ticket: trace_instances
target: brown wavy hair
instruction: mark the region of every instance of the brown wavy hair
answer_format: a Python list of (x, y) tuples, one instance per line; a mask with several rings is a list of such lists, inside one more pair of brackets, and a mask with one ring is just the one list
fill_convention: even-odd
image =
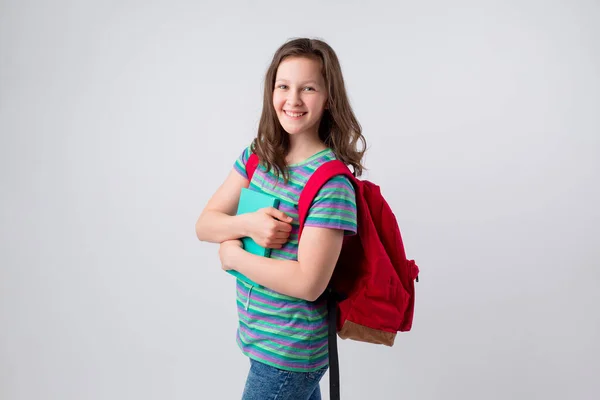
[[(352, 167), (355, 176), (360, 176), (364, 168), (361, 162), (367, 145), (361, 127), (354, 114), (349, 102), (339, 61), (333, 49), (322, 40), (305, 38), (297, 38), (284, 43), (275, 53), (266, 74), (264, 85), (264, 94), (263, 107), (257, 136), (252, 143), (251, 148), (269, 172), (273, 168), (278, 179), (282, 175), (287, 185), (289, 178), (289, 172), (286, 167), (285, 158), (289, 151), (290, 144), (288, 134), (281, 125), (274, 109), (273, 96), (274, 87), (277, 70), (281, 62), (288, 57), (304, 57), (320, 60), (322, 68), (321, 72), (328, 90), (327, 108), (323, 112), (318, 131), (320, 139), (331, 149), (339, 160)], [(362, 142), (362, 149), (357, 148), (358, 142)]]

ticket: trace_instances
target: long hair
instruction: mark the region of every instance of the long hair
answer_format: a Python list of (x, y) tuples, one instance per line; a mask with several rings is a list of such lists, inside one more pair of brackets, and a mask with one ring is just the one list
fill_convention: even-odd
[[(285, 158), (289, 151), (290, 144), (288, 133), (284, 130), (279, 121), (273, 105), (273, 93), (277, 70), (281, 62), (288, 57), (304, 57), (320, 60), (322, 67), (322, 73), (328, 92), (327, 107), (323, 113), (318, 131), (319, 137), (334, 153), (339, 160), (352, 167), (355, 176), (360, 176), (364, 168), (361, 161), (366, 150), (366, 141), (362, 133), (362, 129), (353, 112), (349, 102), (339, 61), (333, 49), (327, 43), (316, 39), (300, 38), (291, 40), (283, 44), (275, 53), (266, 74), (264, 85), (264, 94), (263, 107), (257, 136), (252, 143), (251, 148), (265, 166), (268, 172), (273, 168), (275, 174), (278, 178), (283, 175), (285, 182), (289, 182), (289, 172), (286, 166)], [(362, 148), (358, 149), (358, 142), (362, 142)]]

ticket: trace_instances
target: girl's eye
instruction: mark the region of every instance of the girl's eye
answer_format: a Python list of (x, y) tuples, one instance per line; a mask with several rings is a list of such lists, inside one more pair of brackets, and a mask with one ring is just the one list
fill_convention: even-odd
[(314, 91), (314, 88), (310, 87), (305, 87), (304, 89), (308, 91)]
[(278, 85), (277, 88), (279, 89), (283, 89), (283, 90), (287, 88), (287, 86), (285, 85)]

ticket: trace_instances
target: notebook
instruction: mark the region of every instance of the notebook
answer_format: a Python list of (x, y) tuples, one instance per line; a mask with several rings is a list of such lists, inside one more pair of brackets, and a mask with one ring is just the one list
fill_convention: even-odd
[[(237, 215), (253, 212), (266, 207), (271, 207), (278, 208), (279, 206), (280, 200), (274, 196), (268, 195), (262, 192), (256, 191), (246, 188), (242, 188), (237, 211)], [(247, 251), (253, 254), (265, 257), (270, 257), (271, 249), (260, 246), (251, 237), (245, 237), (241, 239), (243, 244), (243, 248)], [(261, 286), (251, 280), (237, 271), (231, 270), (227, 270), (230, 274), (246, 282), (255, 286)]]

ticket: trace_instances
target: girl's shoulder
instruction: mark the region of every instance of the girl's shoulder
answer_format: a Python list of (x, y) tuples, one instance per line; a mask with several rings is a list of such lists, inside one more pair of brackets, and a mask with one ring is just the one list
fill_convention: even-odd
[(244, 162), (244, 165), (252, 154), (253, 153), (252, 148), (252, 144), (250, 144), (243, 148), (239, 158)]
[[(304, 168), (308, 178), (321, 166), (330, 161), (338, 159), (336, 155), (332, 149), (328, 148), (307, 159), (305, 162)], [(354, 194), (354, 188), (349, 178), (343, 175), (338, 175), (333, 177), (327, 182), (323, 186), (324, 189), (335, 189)]]
[(246, 147), (245, 147), (241, 153), (237, 158), (234, 164), (234, 168), (238, 171), (238, 173), (247, 179), (248, 178), (246, 172), (246, 164), (252, 153), (251, 144)]

